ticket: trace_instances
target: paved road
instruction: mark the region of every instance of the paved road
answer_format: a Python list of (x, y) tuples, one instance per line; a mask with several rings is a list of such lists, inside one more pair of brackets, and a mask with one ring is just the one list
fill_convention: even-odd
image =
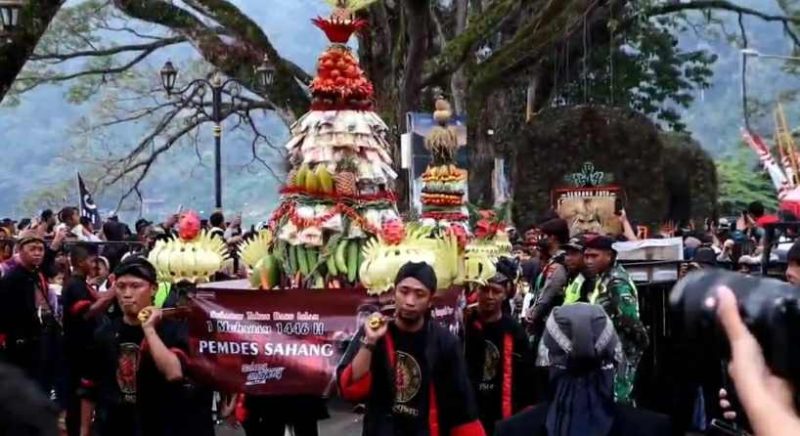
[(329, 435), (334, 436), (361, 436), (362, 422), (363, 415), (350, 413), (349, 405), (346, 409), (342, 406), (332, 405), (330, 412), (331, 418), (327, 420), (320, 422), (320, 436), (325, 436)]
[[(363, 415), (351, 413), (352, 406), (333, 400), (329, 405), (330, 419), (319, 422), (319, 432), (320, 436), (361, 436), (362, 424), (362, 419)], [(217, 428), (217, 436), (246, 436), (244, 431), (240, 428), (235, 430), (228, 428), (225, 429)], [(287, 430), (286, 436), (294, 436), (291, 432)]]

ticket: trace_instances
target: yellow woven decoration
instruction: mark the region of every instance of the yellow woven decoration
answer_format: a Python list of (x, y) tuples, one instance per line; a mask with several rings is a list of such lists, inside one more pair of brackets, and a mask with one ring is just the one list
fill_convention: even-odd
[(409, 262), (425, 262), (432, 266), (437, 276), (438, 285), (440, 289), (445, 289), (451, 286), (458, 277), (459, 269), (458, 242), (453, 234), (439, 235), (432, 235), (434, 228), (413, 223), (406, 226), (405, 240), (398, 244), (389, 244), (379, 236), (368, 241), (363, 250), (363, 262), (358, 273), (362, 283), (371, 295), (379, 295), (391, 289), (398, 271), (405, 264)]
[(226, 245), (222, 239), (211, 235), (205, 229), (199, 236), (190, 241), (184, 241), (176, 237), (167, 241), (158, 241), (148, 256), (148, 260), (153, 264), (157, 271), (159, 281), (178, 283), (184, 280), (193, 283), (207, 282), (212, 275), (223, 268), (224, 262), (230, 258)]

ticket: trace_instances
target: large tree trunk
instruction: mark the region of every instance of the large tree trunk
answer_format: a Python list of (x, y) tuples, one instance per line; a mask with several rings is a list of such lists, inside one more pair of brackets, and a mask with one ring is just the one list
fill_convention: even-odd
[(494, 158), (503, 158), (513, 167), (516, 156), (514, 139), (525, 126), (525, 112), (526, 104), (524, 83), (512, 82), (506, 87), (496, 89), (486, 98), (479, 103), (471, 105), (468, 123), (469, 171), (469, 201), (482, 207), (493, 207), (496, 200), (493, 187)]
[(15, 79), (33, 52), (39, 40), (62, 5), (64, 0), (30, 0), (21, 11), (19, 18), (19, 29), (11, 37), (9, 42), (4, 42), (0, 35), (0, 103), (13, 83)]
[[(407, 130), (406, 113), (420, 109), (421, 97), (423, 93), (422, 80), (424, 64), (428, 58), (432, 36), (430, 9), (430, 2), (426, 0), (389, 1), (380, 2), (369, 9), (370, 31), (360, 35), (359, 48), (359, 57), (363, 68), (375, 87), (376, 110), (390, 127), (390, 143), (394, 145), (392, 156), (397, 168), (401, 160), (400, 135)], [(395, 185), (399, 209), (404, 212), (408, 210), (410, 198), (408, 172), (401, 169)]]

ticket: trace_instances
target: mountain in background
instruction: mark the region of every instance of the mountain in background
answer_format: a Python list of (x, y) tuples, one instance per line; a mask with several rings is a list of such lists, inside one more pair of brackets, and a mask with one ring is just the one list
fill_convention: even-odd
[[(23, 95), (19, 106), (0, 107), (0, 136), (3, 146), (0, 152), (0, 183), (4, 187), (0, 215), (19, 217), (36, 211), (26, 210), (25, 200), (36, 193), (75, 182), (76, 166), (63, 156), (71, 139), (67, 133), (82, 117), (91, 117), (92, 104), (74, 105), (65, 101), (66, 86), (43, 86)], [(681, 35), (681, 45), (688, 50), (705, 48), (718, 54), (712, 88), (698, 92), (696, 102), (682, 114), (690, 131), (713, 156), (722, 156), (740, 145), (740, 128), (742, 124), (740, 50), (723, 35), (712, 37), (688, 31)], [(144, 213), (149, 219), (161, 219), (180, 205), (185, 209), (195, 209), (207, 215), (213, 207), (213, 142), (210, 134), (211, 124), (201, 127), (200, 146), (197, 150), (187, 147), (171, 151), (162, 157), (143, 185), (143, 196), (147, 201)], [(319, 0), (239, 0), (234, 3), (261, 24), (279, 51), (308, 71), (313, 71), (316, 58), (326, 45), (325, 37), (310, 25), (309, 19), (327, 13), (328, 7)], [(225, 209), (228, 213), (243, 212), (247, 224), (264, 220), (277, 202), (279, 181), (258, 165), (244, 166), (250, 159), (250, 138), (235, 134), (223, 134), (223, 192)], [(751, 97), (774, 102), (781, 93), (800, 88), (799, 77), (781, 71), (782, 61), (752, 58), (747, 77), (748, 90)], [(791, 54), (791, 42), (783, 33), (780, 25), (747, 17), (745, 22), (751, 47), (769, 54)], [(155, 72), (168, 57), (179, 62), (198, 58), (191, 46), (181, 45), (147, 59)], [(272, 143), (280, 149), (287, 136), (286, 127), (272, 116), (264, 115), (257, 120), (262, 131), (268, 132)], [(113, 132), (129, 141), (141, 137), (145, 127), (127, 123)], [(753, 117), (753, 126), (761, 135), (770, 135), (772, 130), (771, 115)], [(102, 209), (114, 209), (120, 194), (118, 190), (95, 198)], [(747, 6), (775, 13), (780, 12), (773, 0), (749, 0)], [(261, 152), (278, 171), (283, 169), (282, 156), (266, 146)], [(728, 32), (738, 31), (735, 14), (720, 15)], [(791, 125), (797, 125), (797, 110), (790, 103), (787, 108)], [(77, 204), (77, 188), (65, 198), (65, 204)], [(133, 220), (140, 211), (129, 211), (122, 219)]]

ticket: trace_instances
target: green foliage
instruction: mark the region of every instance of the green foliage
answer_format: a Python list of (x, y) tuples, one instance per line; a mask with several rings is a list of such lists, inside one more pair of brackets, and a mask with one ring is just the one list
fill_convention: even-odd
[(716, 60), (716, 55), (702, 50), (686, 51), (679, 47), (677, 36), (680, 30), (678, 18), (671, 16), (654, 19), (643, 18), (646, 5), (639, 5), (628, 13), (629, 26), (621, 28), (617, 21), (608, 22), (608, 27), (613, 36), (612, 46), (590, 51), (578, 59), (562, 59), (560, 62), (581, 64), (574, 73), (567, 72), (567, 82), (559, 91), (561, 99), (568, 103), (589, 103), (627, 107), (654, 118), (668, 125), (672, 130), (681, 131), (685, 129), (678, 108), (688, 108), (694, 100), (693, 91), (709, 87), (712, 76), (711, 66)]
[(753, 162), (752, 152), (741, 144), (736, 152), (716, 162), (719, 184), (719, 206), (722, 213), (734, 215), (746, 208), (748, 204), (754, 201), (759, 201), (769, 209), (777, 209), (778, 203), (777, 194), (767, 174)]
[(656, 226), (667, 219), (687, 222), (691, 217), (700, 220), (713, 214), (717, 193), (712, 161), (699, 145), (686, 138), (665, 137), (648, 118), (631, 110), (596, 106), (552, 108), (538, 115), (517, 140), (518, 150), (512, 182), (514, 186), (514, 220), (519, 228), (526, 229), (550, 207), (552, 190), (565, 187), (564, 175), (578, 171), (587, 160), (593, 163), (598, 170), (613, 174), (615, 183), (625, 191), (628, 215), (639, 224)]

